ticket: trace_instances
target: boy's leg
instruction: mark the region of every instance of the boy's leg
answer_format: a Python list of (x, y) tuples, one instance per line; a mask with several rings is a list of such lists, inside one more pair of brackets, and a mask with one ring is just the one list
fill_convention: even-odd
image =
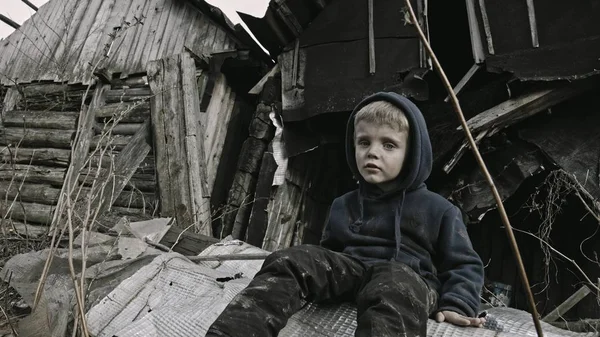
[(345, 255), (333, 252), (318, 246), (306, 245), (301, 245), (272, 253), (268, 256), (259, 272), (247, 287), (237, 295), (221, 314), (209, 329), (206, 336), (249, 337), (263, 337), (276, 336), (287, 323), (288, 318), (300, 309), (303, 299), (312, 302), (321, 302), (337, 299), (341, 300), (346, 299), (351, 300), (360, 286), (366, 268), (361, 262)]
[(357, 329), (355, 333), (355, 337), (398, 337), (402, 336), (413, 337), (425, 337), (428, 317), (435, 307), (437, 299), (435, 292), (431, 292), (424, 280), (408, 266), (400, 263), (391, 262), (372, 266), (365, 274), (365, 283), (357, 295)]

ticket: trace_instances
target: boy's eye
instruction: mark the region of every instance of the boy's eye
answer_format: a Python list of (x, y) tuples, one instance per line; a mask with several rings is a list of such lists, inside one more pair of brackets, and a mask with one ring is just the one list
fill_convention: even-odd
[(359, 146), (368, 146), (369, 144), (369, 142), (365, 140), (358, 140), (357, 143)]
[(395, 144), (390, 143), (386, 143), (383, 145), (385, 149), (389, 149), (390, 150), (395, 148), (396, 147)]

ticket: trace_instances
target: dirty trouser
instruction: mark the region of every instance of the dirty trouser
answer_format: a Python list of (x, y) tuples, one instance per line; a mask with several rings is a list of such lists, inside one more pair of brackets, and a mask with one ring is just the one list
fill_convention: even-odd
[(261, 269), (250, 284), (235, 297), (208, 330), (206, 337), (263, 337), (276, 336), (294, 313), (301, 309), (303, 299), (310, 302), (325, 303), (357, 302), (357, 327), (355, 337), (392, 337), (405, 336), (409, 337), (426, 336), (427, 317), (434, 310), (437, 296), (415, 272), (406, 265), (395, 262), (384, 262), (369, 266), (350, 256), (334, 252), (318, 246), (301, 245), (272, 253), (266, 260)]

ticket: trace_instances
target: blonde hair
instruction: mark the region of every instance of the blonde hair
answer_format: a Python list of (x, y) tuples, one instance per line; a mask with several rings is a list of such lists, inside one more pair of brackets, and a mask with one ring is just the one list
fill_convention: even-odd
[(355, 114), (354, 123), (355, 128), (360, 121), (382, 125), (388, 125), (392, 127), (397, 127), (400, 132), (409, 132), (409, 124), (405, 114), (400, 108), (387, 101), (375, 101), (364, 106)]

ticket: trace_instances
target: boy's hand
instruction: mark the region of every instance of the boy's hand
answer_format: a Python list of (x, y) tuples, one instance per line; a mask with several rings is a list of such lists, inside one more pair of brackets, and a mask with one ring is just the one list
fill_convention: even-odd
[(482, 327), (485, 322), (485, 318), (476, 318), (466, 317), (455, 312), (451, 311), (442, 311), (435, 314), (435, 320), (439, 323), (446, 321), (446, 322), (454, 324), (460, 326), (465, 326)]

